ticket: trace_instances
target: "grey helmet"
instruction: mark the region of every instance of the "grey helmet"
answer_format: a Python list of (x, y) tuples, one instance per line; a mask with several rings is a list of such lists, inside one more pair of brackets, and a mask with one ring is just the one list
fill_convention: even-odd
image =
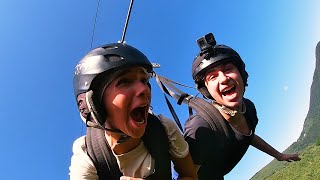
[[(245, 69), (245, 65), (240, 56), (236, 51), (229, 47), (225, 45), (218, 45), (214, 44), (216, 43), (213, 37), (210, 37), (214, 40), (213, 42), (215, 43), (211, 44), (207, 44), (207, 46), (203, 46), (204, 45), (198, 42), (200, 47), (201, 51), (195, 58), (192, 65), (192, 75), (193, 79), (197, 86), (197, 88), (201, 94), (207, 98), (212, 99), (213, 99), (206, 87), (204, 81), (205, 76), (210, 69), (215, 66), (221, 63), (226, 63), (230, 62), (234, 64), (238, 69), (243, 80), (244, 85), (247, 86), (248, 73), (247, 73)], [(201, 48), (201, 45), (205, 48)], [(210, 34), (213, 36), (211, 33)]]
[[(103, 89), (106, 85), (108, 77), (113, 75), (118, 71), (129, 67), (136, 66), (140, 66), (146, 69), (150, 74), (153, 70), (152, 65), (146, 56), (141, 52), (137, 49), (127, 44), (121, 43), (114, 43), (110, 44), (107, 44), (96, 48), (91, 51), (79, 61), (75, 68), (74, 76), (73, 78), (74, 94), (76, 98), (81, 93), (87, 92), (91, 91), (91, 96), (87, 100), (92, 108), (100, 126), (104, 124), (106, 119), (106, 115), (101, 104), (101, 93), (103, 93)], [(109, 83), (113, 79), (109, 78)]]

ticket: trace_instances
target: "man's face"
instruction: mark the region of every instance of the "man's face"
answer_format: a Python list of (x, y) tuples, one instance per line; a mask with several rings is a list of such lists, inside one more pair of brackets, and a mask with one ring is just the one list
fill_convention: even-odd
[(105, 109), (107, 113), (107, 120), (109, 125), (113, 128), (119, 129), (124, 133), (134, 138), (140, 138), (144, 133), (147, 122), (148, 110), (150, 105), (151, 95), (150, 89), (148, 85), (149, 78), (149, 74), (143, 68), (139, 67), (133, 67), (128, 69), (114, 79), (108, 86), (104, 92), (103, 100), (104, 100)]
[(205, 77), (205, 84), (208, 90), (211, 95), (218, 103), (226, 106), (232, 109), (237, 109), (239, 105), (241, 105), (244, 92), (244, 86), (242, 78), (239, 71), (235, 65), (231, 63), (226, 63), (228, 64), (222, 64), (212, 68), (211, 71), (208, 72)]
[(78, 95), (77, 98), (77, 103), (79, 111), (81, 115), (84, 119), (86, 119), (88, 114), (89, 114), (89, 110), (86, 102), (86, 94), (84, 93), (82, 93)]

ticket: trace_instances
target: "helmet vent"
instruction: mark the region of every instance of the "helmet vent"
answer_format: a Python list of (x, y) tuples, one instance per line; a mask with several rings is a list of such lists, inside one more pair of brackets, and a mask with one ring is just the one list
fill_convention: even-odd
[(118, 55), (104, 55), (106, 61), (108, 62), (112, 62), (117, 61), (125, 59), (124, 58)]
[(102, 48), (106, 50), (110, 50), (117, 49), (119, 48), (116, 46), (103, 46)]

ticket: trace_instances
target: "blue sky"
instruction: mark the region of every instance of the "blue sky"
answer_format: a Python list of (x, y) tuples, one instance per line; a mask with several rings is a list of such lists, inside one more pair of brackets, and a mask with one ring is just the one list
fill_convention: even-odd
[[(135, 1), (133, 7), (125, 42), (136, 47), (145, 53), (151, 61), (161, 64), (161, 69), (155, 69), (157, 73), (187, 85), (194, 86), (191, 76), (191, 63), (198, 50), (196, 39), (210, 32), (214, 34), (218, 43), (229, 45), (239, 52), (246, 64), (249, 78), (245, 96), (255, 102), (260, 122), (255, 132), (281, 152), (299, 137), (309, 106), (309, 96), (315, 62), (315, 47), (320, 38), (320, 3), (315, 0), (294, 2), (290, 0), (259, 2), (253, 0), (243, 1), (200, 1), (164, 0), (162, 1)], [(47, 179), (69, 179), (68, 172), (70, 161), (72, 144), (74, 140), (85, 133), (83, 125), (78, 113), (73, 95), (72, 79), (74, 66), (90, 49), (91, 36), (97, 1), (55, 0), (40, 1), (40, 0), (19, 1), (2, 0), (0, 4), (0, 55), (1, 69), (0, 74), (1, 86), (0, 91), (2, 99), (0, 105), (2, 147), (0, 151), (0, 179)], [(120, 40), (130, 0), (115, 1), (101, 0), (93, 43), (94, 47)], [(225, 177), (225, 179), (248, 179), (269, 162), (273, 158), (251, 147), (248, 152), (234, 170)], [(171, 117), (161, 93), (154, 80), (152, 80), (153, 90), (152, 104), (155, 112)], [(175, 107), (183, 124), (188, 115), (187, 107)]]

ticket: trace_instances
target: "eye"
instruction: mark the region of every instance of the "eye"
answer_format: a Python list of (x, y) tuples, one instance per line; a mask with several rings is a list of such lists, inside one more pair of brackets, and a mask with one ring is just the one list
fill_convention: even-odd
[(208, 75), (206, 79), (208, 80), (206, 81), (210, 81), (216, 79), (217, 76), (213, 74), (209, 74), (211, 75)]
[(144, 75), (140, 76), (140, 80), (143, 84), (147, 84), (149, 82), (150, 78), (151, 77), (149, 73), (145, 73), (147, 74), (142, 74)]
[(119, 79), (119, 80), (116, 85), (119, 86), (119, 85), (123, 85), (131, 83), (131, 80), (128, 78), (123, 78)]
[(234, 66), (231, 64), (227, 64), (224, 69), (226, 71), (230, 71), (234, 69)]

